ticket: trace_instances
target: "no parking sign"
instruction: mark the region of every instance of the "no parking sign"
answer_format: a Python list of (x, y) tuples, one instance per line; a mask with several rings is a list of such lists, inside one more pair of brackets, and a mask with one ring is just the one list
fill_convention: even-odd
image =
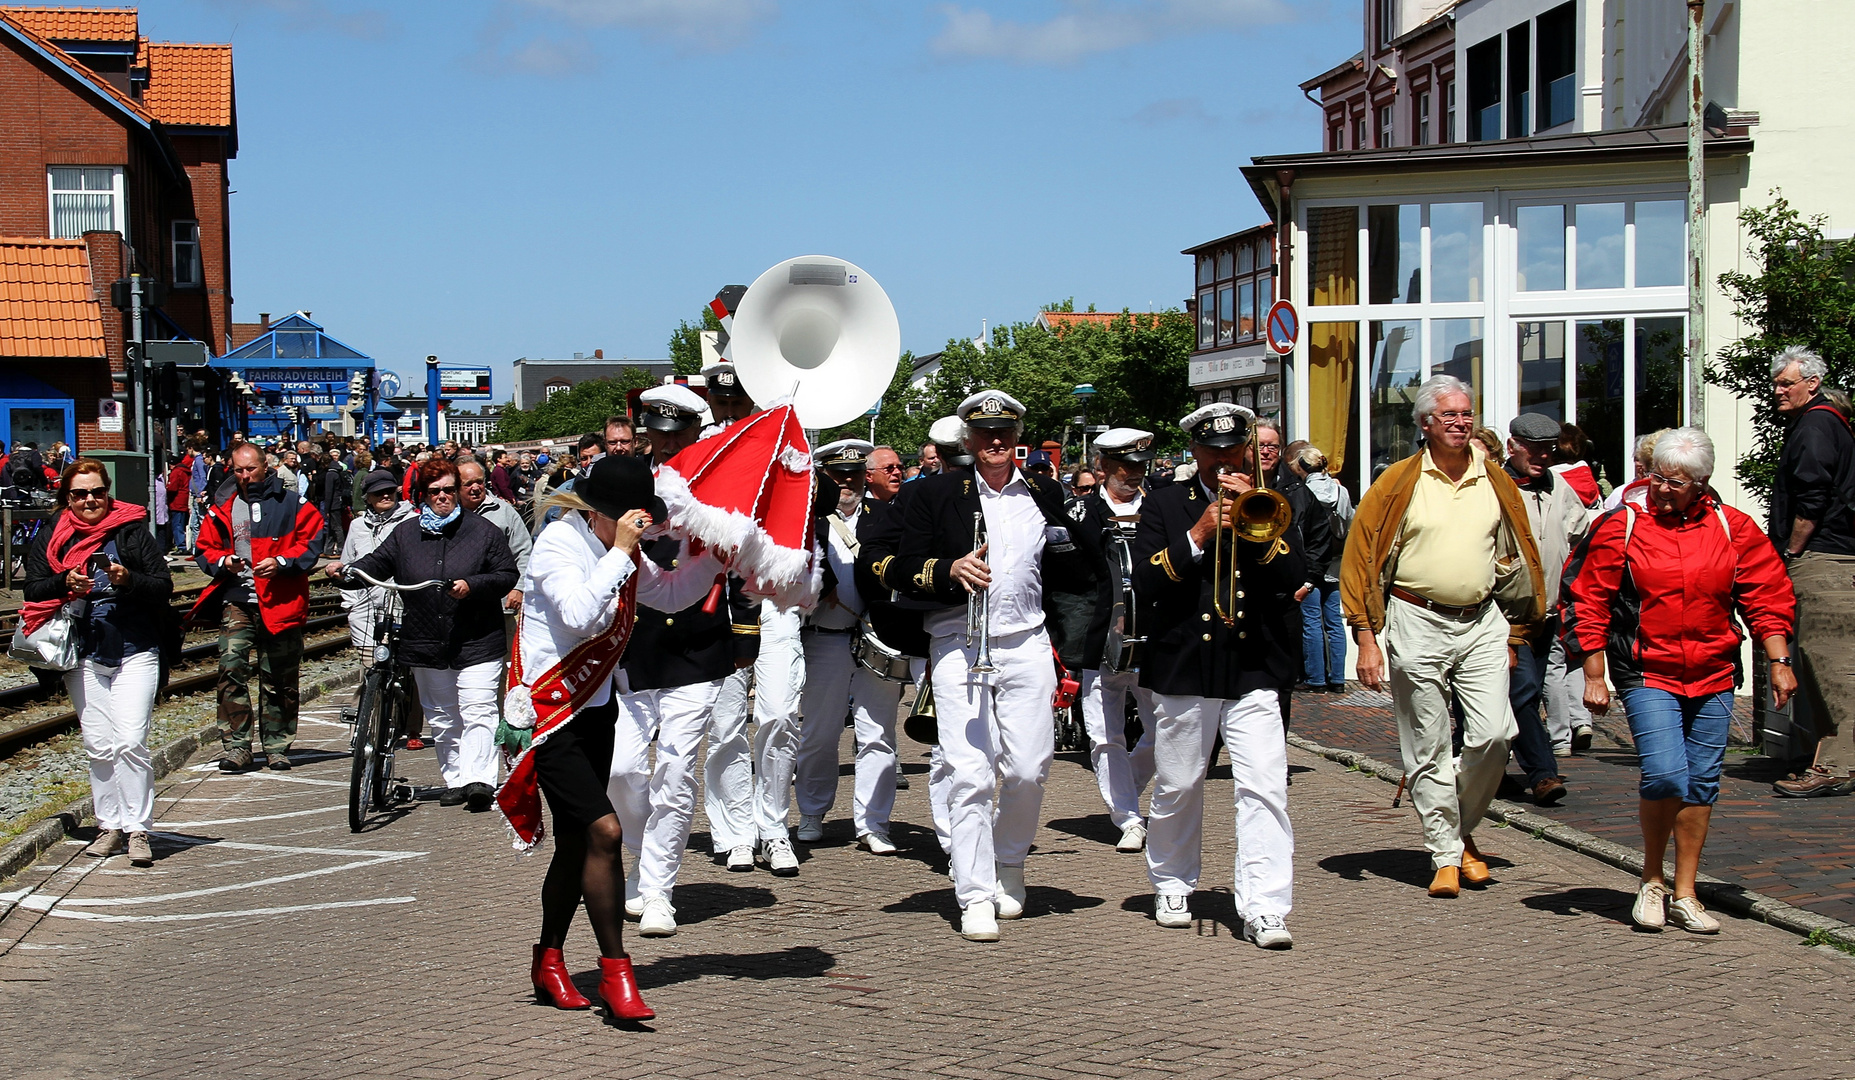
[(1294, 350), (1299, 335), (1299, 317), (1294, 305), (1285, 298), (1273, 303), (1266, 320), (1266, 335), (1268, 348), (1277, 355), (1286, 355)]

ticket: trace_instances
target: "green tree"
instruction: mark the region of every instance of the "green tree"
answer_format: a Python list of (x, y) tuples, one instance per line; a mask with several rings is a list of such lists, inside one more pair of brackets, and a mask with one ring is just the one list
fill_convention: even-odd
[(1722, 349), (1704, 374), (1709, 382), (1727, 388), (1753, 405), (1754, 449), (1738, 462), (1739, 481), (1762, 502), (1769, 493), (1784, 432), (1770, 387), (1772, 357), (1786, 345), (1804, 344), (1822, 356), (1829, 370), (1824, 385), (1848, 387), (1855, 376), (1855, 244), (1831, 241), (1825, 235), (1826, 219), (1821, 215), (1806, 219), (1778, 194), (1770, 207), (1742, 209), (1739, 219), (1753, 239), (1748, 253), (1757, 271), (1721, 273), (1719, 283), (1734, 304), (1735, 315), (1753, 331)]
[(647, 371), (636, 367), (624, 367), (617, 377), (588, 380), (556, 393), (530, 411), (507, 406), (501, 414), (495, 434), (496, 441), (510, 442), (578, 435), (602, 430), (603, 422), (608, 416), (623, 415), (628, 411), (627, 391), (650, 387), (655, 382)]
[(682, 321), (672, 333), (668, 345), (674, 373), (685, 376), (699, 374), (703, 366), (700, 333), (705, 330), (718, 332), (721, 328), (720, 321), (710, 308), (704, 306), (696, 323)]

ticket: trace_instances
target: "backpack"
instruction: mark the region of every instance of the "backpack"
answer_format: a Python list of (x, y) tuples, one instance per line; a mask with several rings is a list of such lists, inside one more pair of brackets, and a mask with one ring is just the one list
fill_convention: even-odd
[(9, 478), (13, 485), (22, 490), (33, 491), (44, 490), (47, 486), (43, 460), (36, 449), (29, 449), (12, 455), (9, 464)]

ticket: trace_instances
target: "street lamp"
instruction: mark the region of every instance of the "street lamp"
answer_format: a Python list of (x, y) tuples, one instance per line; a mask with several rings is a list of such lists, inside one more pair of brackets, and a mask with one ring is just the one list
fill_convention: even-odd
[(1079, 384), (1072, 389), (1072, 395), (1077, 401), (1077, 411), (1076, 422), (1081, 431), (1082, 450), (1079, 467), (1086, 468), (1088, 464), (1088, 445), (1087, 414), (1089, 401), (1097, 393), (1091, 384)]

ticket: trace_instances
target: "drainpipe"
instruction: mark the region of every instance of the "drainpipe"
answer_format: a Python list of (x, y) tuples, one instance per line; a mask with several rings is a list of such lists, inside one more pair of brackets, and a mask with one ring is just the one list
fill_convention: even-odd
[[(1275, 299), (1287, 299), (1292, 295), (1293, 241), (1292, 187), (1295, 177), (1294, 169), (1277, 169), (1276, 176), (1279, 191), (1276, 226), (1276, 257), (1275, 262), (1276, 282)], [(1292, 353), (1279, 358), (1278, 367), (1281, 386), (1281, 417), (1288, 432), (1294, 438), (1306, 438), (1305, 426), (1297, 418), (1297, 402), (1293, 399)], [(1304, 324), (1301, 332), (1304, 338), (1307, 330)]]
[(1690, 359), (1686, 423), (1693, 425), (1702, 424), (1702, 373), (1705, 357), (1705, 313), (1706, 283), (1704, 263), (1705, 224), (1705, 190), (1703, 130), (1705, 103), (1703, 88), (1705, 0), (1687, 0), (1689, 20), (1688, 44), (1690, 71), (1687, 143), (1688, 193), (1688, 331), (1687, 352)]

